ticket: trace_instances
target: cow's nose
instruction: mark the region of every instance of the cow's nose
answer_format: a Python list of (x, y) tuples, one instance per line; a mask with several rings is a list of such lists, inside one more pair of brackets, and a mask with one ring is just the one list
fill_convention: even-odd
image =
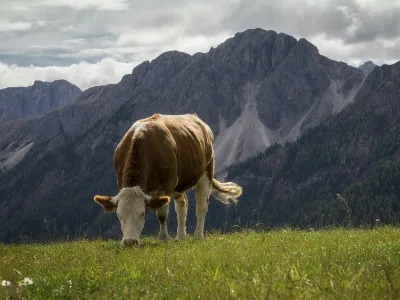
[(123, 241), (123, 245), (127, 247), (138, 246), (139, 242), (138, 244), (138, 240), (129, 238), (130, 239), (124, 239)]

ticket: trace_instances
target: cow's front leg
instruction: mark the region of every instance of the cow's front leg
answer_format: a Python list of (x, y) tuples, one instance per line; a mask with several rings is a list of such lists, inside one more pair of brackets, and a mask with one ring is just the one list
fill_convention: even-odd
[(177, 215), (177, 221), (178, 225), (177, 230), (177, 234), (176, 238), (177, 240), (184, 239), (186, 236), (186, 221), (188, 206), (188, 201), (186, 196), (184, 192), (174, 199), (176, 213)]
[(169, 209), (169, 203), (168, 203), (157, 209), (156, 214), (160, 224), (160, 229), (158, 237), (159, 239), (165, 241), (169, 239), (167, 224)]

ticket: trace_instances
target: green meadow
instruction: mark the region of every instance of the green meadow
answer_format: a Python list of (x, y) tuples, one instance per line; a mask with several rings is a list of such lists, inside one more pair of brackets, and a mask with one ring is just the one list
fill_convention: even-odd
[[(245, 231), (229, 234), (210, 233), (203, 240), (199, 241), (190, 236), (184, 241), (171, 240), (162, 244), (154, 237), (145, 237), (141, 248), (124, 249), (118, 241), (90, 240), (41, 244), (0, 245), (0, 299), (7, 299), (400, 299), (400, 229), (393, 227), (381, 227), (373, 229), (334, 229), (315, 231), (280, 229), (261, 232)], [(26, 278), (25, 283), (19, 282)]]

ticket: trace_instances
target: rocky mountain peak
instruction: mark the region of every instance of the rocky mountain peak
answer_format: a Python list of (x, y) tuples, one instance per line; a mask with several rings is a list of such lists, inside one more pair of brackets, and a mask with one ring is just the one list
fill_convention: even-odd
[(39, 80), (35, 80), (32, 86), (8, 88), (0, 90), (0, 124), (17, 119), (22, 119), (35, 116), (46, 113), (56, 108), (62, 107), (69, 104), (74, 100), (81, 95), (82, 91), (77, 86), (72, 84), (65, 80), (58, 80), (51, 82), (44, 82)]
[(191, 59), (191, 55), (188, 54), (180, 51), (174, 50), (172, 51), (167, 51), (161, 54), (151, 61), (152, 64), (157, 65), (157, 64), (166, 60), (178, 61), (183, 60)]
[(33, 86), (38, 86), (43, 85), (43, 81), (37, 80), (35, 80)]
[(377, 66), (371, 61), (367, 61), (365, 62), (358, 67), (358, 68), (366, 74), (368, 74)]
[(317, 47), (304, 38), (302, 38), (298, 40), (298, 47), (303, 49), (307, 51), (312, 55), (315, 56), (319, 55), (319, 51)]

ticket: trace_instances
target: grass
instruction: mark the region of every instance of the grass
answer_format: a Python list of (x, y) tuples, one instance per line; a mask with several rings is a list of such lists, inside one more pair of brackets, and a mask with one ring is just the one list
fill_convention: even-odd
[[(215, 233), (208, 235), (201, 241), (194, 240), (190, 235), (186, 241), (161, 243), (152, 237), (145, 238), (140, 249), (124, 249), (118, 241), (79, 241), (42, 245), (38, 244), (20, 245), (0, 245), (0, 280), (10, 280), (12, 285), (6, 287), (0, 286), (0, 299), (198, 299), (390, 299), (400, 299), (400, 229), (391, 227), (381, 227), (370, 230), (354, 229), (350, 230), (340, 229), (318, 231), (278, 230), (259, 232), (248, 231), (226, 235)], [(17, 282), (27, 276), (33, 280), (33, 285), (18, 287)]]

